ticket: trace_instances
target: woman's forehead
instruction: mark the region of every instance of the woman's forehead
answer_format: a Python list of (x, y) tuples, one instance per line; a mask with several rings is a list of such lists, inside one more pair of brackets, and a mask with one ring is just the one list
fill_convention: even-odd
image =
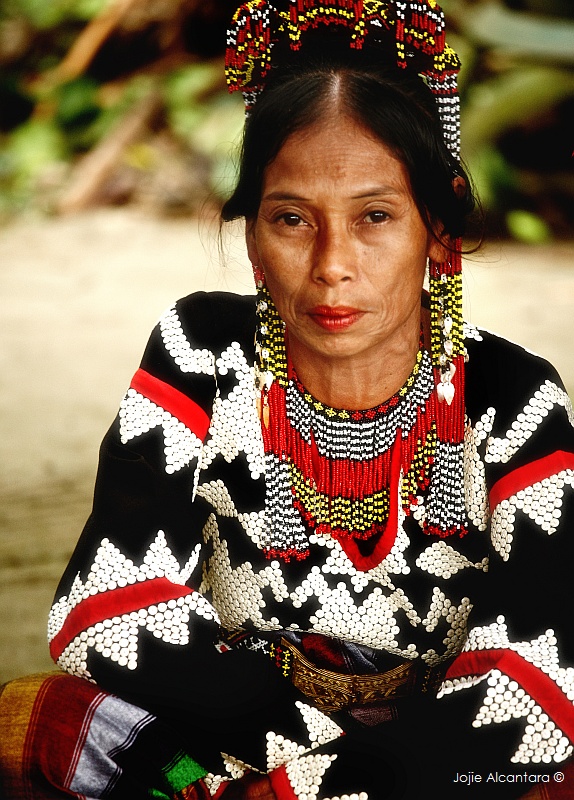
[(406, 169), (390, 147), (365, 126), (346, 115), (338, 115), (324, 118), (301, 130), (295, 132), (286, 139), (277, 155), (265, 170), (263, 184), (263, 199), (271, 193), (276, 195), (292, 192), (304, 196), (310, 187), (325, 185), (344, 185), (355, 197), (364, 192), (372, 193), (371, 187), (378, 187), (379, 193), (396, 191), (398, 186), (403, 190), (409, 183)]

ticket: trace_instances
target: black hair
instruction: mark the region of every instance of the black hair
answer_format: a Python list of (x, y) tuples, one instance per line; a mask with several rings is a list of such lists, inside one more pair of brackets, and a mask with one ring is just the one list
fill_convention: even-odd
[[(452, 156), (445, 144), (434, 97), (422, 78), (403, 71), (398, 80), (387, 67), (366, 62), (358, 65), (354, 62), (328, 59), (281, 69), (271, 76), (246, 120), (242, 145), (238, 179), (234, 192), (223, 206), (221, 216), (224, 222), (239, 218), (255, 219), (259, 210), (264, 172), (291, 135), (312, 125), (335, 111), (348, 116), (372, 132), (406, 167), (416, 205), (427, 228), (435, 235), (457, 238), (463, 235), (467, 218), (476, 205), (471, 183), (460, 163)], [(456, 192), (452, 181), (457, 175), (463, 179)], [(443, 230), (436, 230), (438, 220)]]

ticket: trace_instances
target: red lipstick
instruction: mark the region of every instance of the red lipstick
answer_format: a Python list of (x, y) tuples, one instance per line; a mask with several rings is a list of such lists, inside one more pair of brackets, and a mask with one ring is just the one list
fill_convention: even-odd
[(318, 306), (309, 310), (308, 314), (313, 320), (317, 324), (326, 330), (339, 331), (349, 327), (357, 321), (364, 313), (360, 310), (352, 307), (340, 306), (333, 307), (329, 306)]

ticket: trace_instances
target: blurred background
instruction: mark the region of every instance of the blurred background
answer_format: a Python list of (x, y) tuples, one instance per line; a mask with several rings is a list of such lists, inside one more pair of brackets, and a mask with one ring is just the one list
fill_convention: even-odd
[[(99, 442), (113, 417), (157, 316), (177, 298), (198, 288), (251, 291), (240, 227), (219, 234), (217, 211), (233, 183), (243, 112), (241, 97), (226, 93), (222, 68), (226, 25), (237, 4), (232, 0), (0, 0), (0, 18), (0, 432), (0, 682), (17, 675), (50, 668), (44, 626), (56, 585), (89, 510)], [(451, 44), (462, 57), (461, 88), (463, 157), (475, 181), (485, 212), (486, 244), (465, 265), (466, 312), (472, 322), (497, 331), (546, 356), (558, 367), (570, 392), (574, 391), (574, 360), (568, 348), (574, 332), (574, 3), (570, 0), (443, 0)]]

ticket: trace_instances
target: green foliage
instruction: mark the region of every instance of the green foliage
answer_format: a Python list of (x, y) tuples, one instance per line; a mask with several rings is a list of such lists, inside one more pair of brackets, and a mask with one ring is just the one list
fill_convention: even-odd
[(4, 0), (3, 16), (10, 17), (23, 17), (31, 23), (37, 30), (45, 30), (52, 29), (71, 20), (85, 22), (96, 16), (107, 5), (107, 0)]
[[(552, 235), (553, 226), (559, 234), (567, 231), (572, 220), (572, 170), (570, 152), (561, 152), (563, 136), (558, 129), (561, 120), (555, 120), (554, 134), (549, 121), (561, 106), (574, 96), (574, 5), (563, 0), (512, 0), (506, 4), (500, 0), (442, 0), (442, 5), (456, 33), (448, 39), (460, 52), (463, 64), (460, 80), (462, 104), (462, 131), (463, 157), (473, 176), (488, 216), (502, 221), (510, 235), (524, 241), (541, 241)], [(555, 150), (555, 168), (560, 174), (542, 172), (535, 133), (546, 125), (549, 132), (541, 146)], [(515, 153), (504, 144), (509, 135), (513, 142), (524, 142), (520, 153)], [(524, 211), (535, 203), (532, 195), (534, 188), (540, 200), (537, 211)], [(544, 219), (547, 208), (550, 212), (549, 221)]]
[[(20, 126), (12, 135), (0, 154), (0, 217), (24, 209), (30, 202), (31, 197), (41, 194), (43, 182), (45, 186), (50, 171), (54, 171), (63, 166), (69, 157), (69, 151), (65, 137), (53, 119), (32, 119)], [(39, 197), (40, 205), (43, 200)]]
[(552, 109), (559, 101), (574, 94), (574, 72), (564, 69), (526, 65), (516, 65), (504, 72), (469, 87), (462, 117), (462, 138), (465, 150), (469, 152), (490, 142), (496, 141), (499, 136), (510, 128), (519, 125), (536, 116), (540, 116)]
[(209, 103), (202, 103), (200, 98), (212, 86), (221, 68), (220, 64), (215, 65), (211, 63), (200, 63), (186, 66), (175, 71), (166, 77), (163, 87), (163, 91), (169, 121), (171, 128), (177, 136), (191, 144), (196, 130), (204, 121), (209, 112)]
[(210, 173), (210, 189), (220, 198), (228, 196), (236, 178), (236, 163), (234, 158), (244, 121), (244, 107), (240, 95), (220, 91), (212, 92), (213, 87), (221, 81), (221, 62), (189, 65), (168, 76), (164, 84), (164, 97), (170, 126), (174, 133), (194, 151), (207, 158), (212, 166)]
[(55, 115), (56, 122), (64, 130), (72, 131), (93, 121), (101, 111), (97, 99), (98, 85), (96, 81), (83, 77), (65, 83), (59, 86), (57, 92), (57, 109)]
[(509, 231), (513, 237), (519, 241), (529, 244), (542, 244), (548, 242), (552, 237), (549, 227), (540, 217), (528, 211), (516, 209), (512, 211), (508, 212), (506, 219)]

